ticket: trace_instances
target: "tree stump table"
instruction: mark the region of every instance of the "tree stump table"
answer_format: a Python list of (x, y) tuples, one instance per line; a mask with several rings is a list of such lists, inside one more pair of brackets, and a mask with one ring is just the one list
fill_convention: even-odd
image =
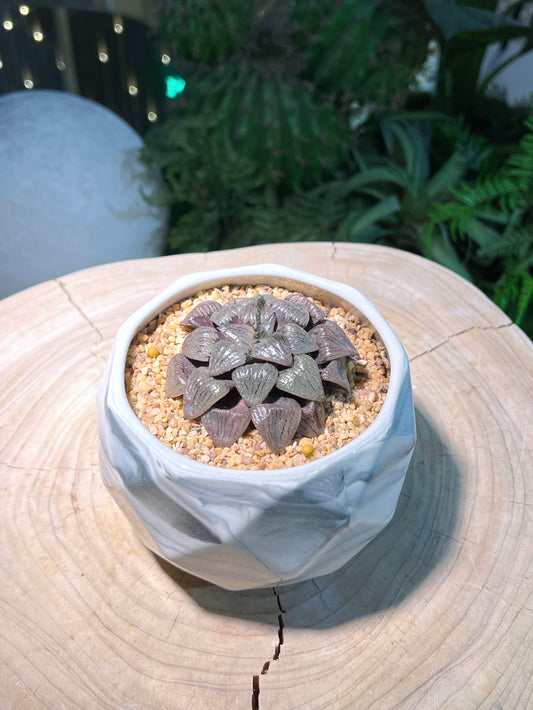
[[(411, 254), (373, 245), (308, 243), (268, 245), (207, 254), (182, 255), (110, 264), (78, 272), (25, 290), (0, 302), (2, 332), (0, 412), (1, 533), (0, 709), (84, 708), (156, 710), (227, 709), (293, 710), (392, 708), (512, 709), (533, 707), (532, 460), (533, 424), (533, 343), (477, 289), (448, 270)], [(228, 592), (181, 572), (156, 557), (140, 543), (100, 480), (95, 414), (95, 395), (117, 326), (136, 308), (186, 272), (270, 261), (282, 263), (353, 285), (368, 296), (392, 324), (410, 357), (419, 438), (394, 519), (385, 530), (339, 572), (300, 584), (243, 592)]]

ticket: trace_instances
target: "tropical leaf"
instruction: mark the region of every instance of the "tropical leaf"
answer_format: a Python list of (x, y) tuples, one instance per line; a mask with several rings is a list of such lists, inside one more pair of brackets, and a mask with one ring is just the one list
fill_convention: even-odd
[(470, 41), (487, 43), (523, 36), (529, 33), (529, 28), (521, 23), (504, 15), (478, 8), (459, 5), (453, 0), (423, 0), (427, 10), (432, 19), (442, 32), (447, 41), (460, 35), (467, 36)]

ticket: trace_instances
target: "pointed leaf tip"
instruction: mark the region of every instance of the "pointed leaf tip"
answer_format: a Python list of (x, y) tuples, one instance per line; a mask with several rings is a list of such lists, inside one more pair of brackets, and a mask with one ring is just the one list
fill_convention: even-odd
[(178, 353), (171, 358), (168, 365), (166, 375), (165, 396), (171, 398), (184, 394), (188, 378), (195, 368), (194, 364), (182, 353)]
[(286, 397), (282, 397), (273, 403), (263, 403), (252, 407), (251, 412), (252, 422), (265, 441), (267, 445), (274, 453), (279, 454), (290, 444), (298, 428), (301, 418), (301, 408), (295, 400)]
[(295, 356), (293, 367), (282, 371), (278, 374), (277, 388), (283, 391), (303, 399), (320, 401), (326, 398), (318, 366), (312, 357), (306, 354)]
[(199, 417), (203, 414), (230, 391), (231, 387), (226, 381), (221, 380), (217, 380), (210, 376), (206, 367), (199, 367), (192, 372), (188, 379), (185, 392), (183, 397), (184, 419), (195, 419)]
[(220, 447), (230, 446), (234, 443), (243, 435), (251, 421), (251, 415), (250, 410), (242, 399), (232, 408), (227, 410), (220, 408), (212, 408), (202, 416), (201, 420), (215, 446)]

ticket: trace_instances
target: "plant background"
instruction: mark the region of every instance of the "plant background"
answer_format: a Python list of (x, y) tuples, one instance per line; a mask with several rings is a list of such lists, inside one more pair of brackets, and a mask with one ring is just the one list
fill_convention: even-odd
[(530, 2), (513, 2), (503, 9), (491, 0), (475, 0), (467, 4), (452, 0), (381, 1), (361, 0), (310, 0), (304, 4), (286, 0), (255, 0), (247, 4), (234, 0), (170, 0), (160, 5), (157, 31), (173, 57), (166, 81), (180, 80), (182, 92), (176, 95), (164, 121), (147, 133), (144, 160), (162, 171), (165, 186), (156, 200), (171, 207), (172, 218), (167, 243), (168, 253), (220, 249), (272, 242), (326, 240), (381, 243), (417, 252), (450, 268), (479, 286), (531, 335), (533, 331), (533, 127), (531, 101), (511, 106), (504, 95), (489, 91), (490, 83), (507, 64), (504, 60), (485, 77), (481, 66), (487, 47), (497, 42), (516, 58), (533, 48)]

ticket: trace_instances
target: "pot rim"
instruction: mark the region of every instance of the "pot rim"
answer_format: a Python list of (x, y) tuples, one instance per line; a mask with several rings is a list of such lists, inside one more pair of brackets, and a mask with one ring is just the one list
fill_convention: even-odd
[[(130, 315), (118, 329), (99, 392), (99, 416), (104, 416), (103, 409), (107, 406), (114, 416), (120, 416), (128, 428), (148, 446), (155, 447), (155, 452), (169, 473), (179, 478), (181, 474), (203, 478), (217, 477), (235, 481), (247, 480), (252, 473), (255, 484), (276, 482), (280, 476), (287, 483), (311, 477), (333, 464), (343, 464), (377, 439), (385, 439), (390, 432), (396, 403), (401, 393), (405, 377), (409, 378), (409, 362), (405, 350), (389, 324), (369, 299), (354, 287), (304, 271), (276, 263), (262, 263), (253, 265), (195, 272), (181, 277)], [(268, 285), (278, 285), (296, 290), (304, 286), (303, 294), (312, 295), (311, 287), (320, 299), (322, 293), (339, 299), (373, 326), (388, 352), (390, 363), (390, 379), (389, 388), (382, 408), (375, 419), (363, 433), (339, 449), (317, 460), (292, 467), (260, 470), (217, 467), (192, 460), (168, 447), (149, 431), (136, 416), (127, 399), (124, 376), (127, 353), (134, 336), (159, 313), (178, 301), (192, 295), (200, 290), (229, 283), (262, 283), (262, 277)]]

